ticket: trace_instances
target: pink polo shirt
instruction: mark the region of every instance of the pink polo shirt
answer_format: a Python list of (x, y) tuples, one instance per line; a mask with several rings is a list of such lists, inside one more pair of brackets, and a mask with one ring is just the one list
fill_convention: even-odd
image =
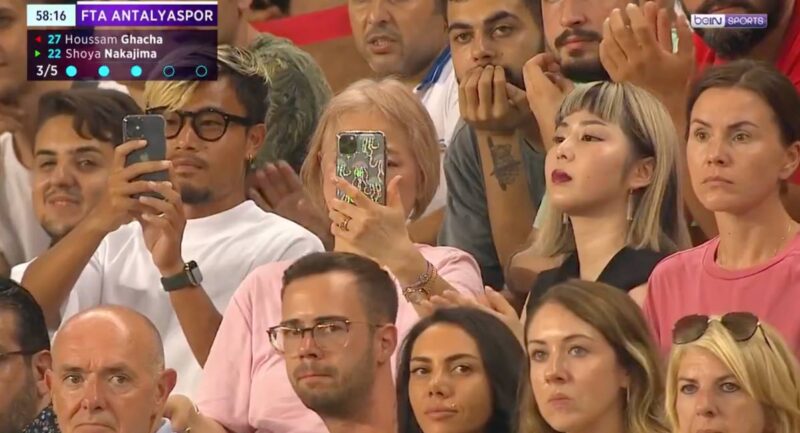
[[(206, 364), (197, 402), (201, 412), (219, 422), (234, 433), (319, 433), (327, 431), (321, 419), (313, 412), (305, 407), (295, 393), (289, 381), (283, 357), (276, 353), (269, 342), (267, 330), (281, 321), (281, 278), (291, 262), (279, 262), (261, 266), (247, 276), (230, 301)], [(461, 293), (477, 294), (484, 290), (478, 265), (469, 254), (453, 248), (424, 246), (418, 245), (420, 252), (437, 270), (440, 276)], [(401, 341), (419, 318), (411, 304), (406, 301), (398, 286), (399, 309), (396, 323)]]
[(800, 315), (797, 310), (800, 305), (800, 236), (796, 236), (783, 252), (767, 262), (752, 268), (732, 271), (721, 268), (715, 260), (719, 239), (715, 238), (695, 248), (677, 253), (663, 260), (652, 273), (648, 283), (649, 291), (644, 310), (659, 345), (664, 354), (669, 352), (672, 340), (672, 332), (675, 322), (686, 315), (695, 314), (720, 315), (728, 312), (745, 311), (755, 314), (764, 322), (777, 328), (794, 352), (800, 357)]

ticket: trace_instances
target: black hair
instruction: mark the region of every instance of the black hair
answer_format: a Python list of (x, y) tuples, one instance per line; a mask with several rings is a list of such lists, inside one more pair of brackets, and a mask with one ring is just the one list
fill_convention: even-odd
[[(518, 0), (522, 2), (531, 13), (536, 22), (541, 25), (543, 19), (542, 14), (541, 4), (541, 0)], [(469, 1), (467, 0), (436, 0), (437, 4), (437, 10), (446, 16), (447, 16), (447, 4), (450, 2), (458, 2)], [(480, 1), (488, 1), (486, 0), (477, 0)]]
[(525, 354), (520, 343), (507, 326), (494, 316), (476, 309), (459, 307), (440, 309), (416, 324), (409, 332), (403, 344), (400, 354), (396, 385), (399, 433), (423, 433), (412, 410), (408, 390), (408, 384), (410, 376), (410, 360), (415, 342), (430, 327), (437, 324), (450, 324), (462, 329), (474, 340), (478, 348), (491, 389), (492, 413), (488, 422), (483, 431), (495, 433), (511, 433), (517, 417), (518, 399), (518, 384), (523, 378), (523, 369)]
[(397, 317), (398, 309), (398, 298), (396, 286), (390, 275), (375, 262), (367, 258), (350, 253), (332, 252), (323, 252), (310, 254), (298, 260), (285, 271), (283, 278), (283, 287), (281, 295), (283, 299), (286, 287), (294, 281), (303, 278), (333, 272), (341, 272), (348, 273), (354, 276), (357, 282), (359, 294), (364, 310), (370, 322), (374, 324), (394, 323)]
[(50, 341), (43, 311), (30, 292), (14, 281), (0, 276), (0, 312), (7, 311), (14, 315), (16, 323), (16, 343), (20, 346), (20, 350), (28, 354), (32, 354), (45, 350), (50, 350)]
[(63, 90), (49, 92), (40, 97), (37, 124), (37, 130), (45, 123), (52, 118), (61, 115), (66, 115), (73, 118), (73, 128), (77, 134), (86, 139), (96, 139), (100, 141), (108, 142), (115, 146), (122, 144), (123, 140), (122, 126), (124, 117), (128, 115), (142, 114), (142, 110), (131, 96), (118, 91), (107, 89), (90, 89), (86, 88)]

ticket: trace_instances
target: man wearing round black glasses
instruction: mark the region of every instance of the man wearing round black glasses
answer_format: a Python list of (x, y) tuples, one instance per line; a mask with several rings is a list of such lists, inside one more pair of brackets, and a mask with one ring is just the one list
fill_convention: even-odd
[[(88, 218), (27, 268), (23, 282), (43, 307), (49, 326), (54, 327), (67, 317), (102, 303), (123, 305), (146, 315), (163, 335), (167, 365), (179, 371), (176, 393), (193, 395), (219, 324), (221, 316), (236, 288), (253, 269), (265, 263), (295, 259), (323, 248), (319, 239), (296, 223), (263, 211), (245, 197), (245, 179), (248, 163), (254, 159), (267, 131), (264, 120), (269, 104), (269, 87), (262, 63), (248, 50), (223, 46), (216, 55), (220, 73), (216, 81), (153, 81), (146, 83), (145, 100), (150, 112), (165, 117), (166, 161), (147, 161), (125, 166), (126, 155), (146, 144), (132, 141), (117, 147), (106, 196)], [(141, 174), (169, 170), (168, 182), (137, 180)]]
[(42, 311), (29, 292), (11, 280), (0, 278), (0, 391), (0, 433), (59, 433), (44, 379), (45, 372), (51, 367), (50, 342)]

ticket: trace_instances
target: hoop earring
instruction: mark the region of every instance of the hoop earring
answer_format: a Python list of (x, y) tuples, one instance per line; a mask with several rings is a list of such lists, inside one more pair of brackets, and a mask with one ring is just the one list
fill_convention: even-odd
[(633, 194), (633, 190), (630, 190), (627, 205), (626, 219), (630, 222), (633, 221), (634, 217), (635, 209), (635, 204)]

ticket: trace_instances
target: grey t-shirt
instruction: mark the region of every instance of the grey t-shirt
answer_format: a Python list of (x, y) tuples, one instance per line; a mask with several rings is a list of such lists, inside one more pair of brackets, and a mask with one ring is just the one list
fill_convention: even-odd
[[(444, 168), (448, 191), (448, 195), (444, 221), (438, 240), (440, 245), (456, 247), (469, 253), (477, 260), (482, 272), (484, 283), (498, 290), (504, 286), (503, 270), (495, 249), (489, 219), (487, 202), (480, 156), (477, 146), (477, 138), (472, 128), (462, 121), (456, 129), (452, 141), (445, 154)], [(538, 208), (545, 192), (544, 163), (544, 152), (537, 152), (526, 143), (521, 143), (523, 168), (527, 179), (532, 202)]]

